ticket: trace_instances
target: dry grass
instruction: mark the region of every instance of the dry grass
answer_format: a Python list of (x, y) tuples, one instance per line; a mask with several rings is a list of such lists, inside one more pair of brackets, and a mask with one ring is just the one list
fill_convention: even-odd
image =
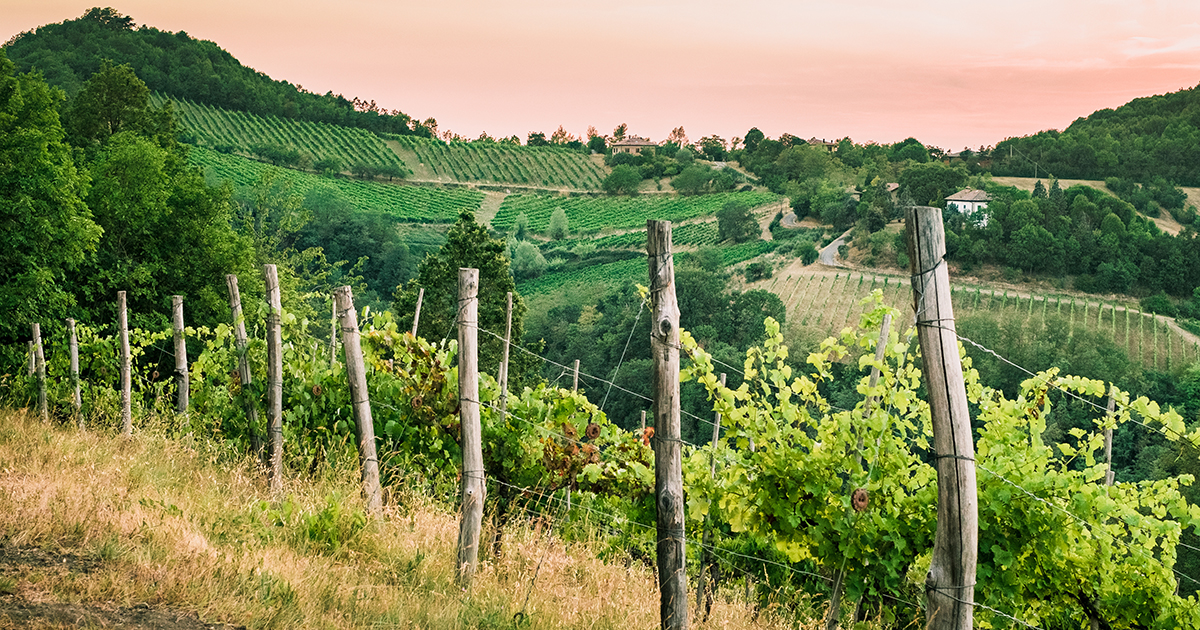
[[(506, 531), (503, 556), (484, 560), (470, 594), (454, 586), (454, 564), (457, 518), (447, 508), (416, 495), (401, 496), (382, 519), (363, 521), (353, 453), (340, 453), (313, 481), (288, 481), (282, 494), (272, 498), (252, 462), (230, 457), (206, 440), (167, 440), (152, 428), (138, 430), (132, 439), (44, 426), (24, 412), (0, 412), (0, 548), (40, 548), (54, 557), (89, 559), (79, 571), (56, 566), (25, 566), (6, 575), (8, 591), (24, 601), (87, 605), (171, 607), (197, 613), (202, 620), (263, 628), (514, 628), (514, 614), (525, 608), (528, 618), (521, 628), (657, 628), (658, 597), (652, 574), (642, 565), (620, 566), (599, 561), (588, 543), (566, 544), (520, 523)], [(742, 601), (720, 597), (706, 628), (797, 627), (769, 614), (756, 615)], [(313, 535), (314, 527), (330, 536)]]

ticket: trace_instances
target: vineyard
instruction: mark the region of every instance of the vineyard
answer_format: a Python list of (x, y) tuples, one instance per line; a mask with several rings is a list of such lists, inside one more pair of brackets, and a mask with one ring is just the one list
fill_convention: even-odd
[[(462, 211), (477, 211), (484, 198), (483, 193), (467, 189), (450, 189), (388, 184), (341, 178), (329, 178), (296, 171), (282, 171), (295, 193), (303, 195), (316, 186), (333, 186), (356, 208), (364, 210), (382, 210), (401, 222), (420, 223), (453, 223)], [(258, 184), (264, 173), (275, 168), (259, 162), (221, 153), (200, 147), (190, 149), (190, 160), (204, 170), (208, 178), (229, 182), (237, 189), (249, 189)]]
[[(1041, 326), (1061, 320), (1067, 327), (1067, 335), (1083, 329), (1109, 337), (1133, 360), (1151, 369), (1168, 370), (1200, 360), (1200, 347), (1191, 336), (1168, 324), (1169, 320), (1122, 305), (1073, 297), (1041, 295), (1025, 296), (977, 287), (954, 287), (953, 298), (956, 318), (963, 319), (979, 312), (1023, 320)], [(850, 272), (829, 273), (802, 270), (797, 275), (778, 276), (759, 285), (779, 295), (787, 307), (789, 322), (806, 330), (814, 337), (829, 335), (857, 322), (865, 307), (860, 302), (875, 290), (881, 290), (887, 304), (908, 314), (912, 309), (912, 292), (907, 278)]]
[(529, 147), (512, 144), (488, 142), (448, 142), (411, 136), (387, 135), (388, 139), (397, 143), (402, 154), (408, 153), (414, 167), (428, 169), (427, 175), (440, 181), (510, 184), (530, 187), (598, 191), (607, 174), (604, 168), (580, 152), (560, 147)]
[[(913, 339), (893, 328), (875, 360), (875, 340), (884, 314), (897, 315), (878, 286), (857, 326), (826, 342), (794, 373), (777, 322), (765, 320), (766, 340), (746, 353), (744, 383), (734, 391), (718, 383), (716, 363), (686, 334), (680, 342), (689, 362), (681, 377), (706, 387), (720, 415), (713, 443), (682, 443), (687, 529), (680, 529), (690, 567), (720, 566), (710, 585), (722, 606), (739, 600), (785, 628), (811, 624), (829, 602), (836, 622), (839, 597), (867, 610), (874, 628), (920, 624), (938, 490), (931, 461), (929, 408), (918, 393), (923, 378), (913, 356)], [(972, 584), (982, 627), (1078, 627), (1091, 613), (1120, 628), (1159, 627), (1154, 621), (1169, 618), (1169, 627), (1195, 628), (1200, 622), (1196, 601), (1175, 595), (1174, 555), (1181, 531), (1200, 523), (1200, 510), (1183, 499), (1177, 477), (1149, 483), (1099, 484), (1103, 426), (1125, 431), (1135, 421), (1174, 441), (1194, 440), (1178, 414), (1091, 380), (1059, 375), (1055, 369), (1027, 381), (1018, 400), (980, 386), (970, 370), (966, 388), (979, 411), (979, 584)], [(655, 544), (653, 432), (619, 428), (581, 394), (541, 383), (511, 393), (502, 412), (495, 378), (479, 376), (486, 500), (495, 516), (486, 535), (493, 563), (518, 549), (512, 526), (552, 527), (558, 537), (587, 541), (615, 559), (649, 557)], [(406, 485), (450, 501), (462, 456), (458, 440), (461, 398), (455, 384), (456, 344), (415, 338), (391, 313), (363, 313), (347, 331), (361, 328), (367, 388), (383, 477), (401, 492)], [(184, 332), (198, 352), (188, 363), (192, 402), (187, 413), (175, 413), (170, 330), (133, 330), (135, 433), (155, 416), (165, 432), (193, 445), (211, 438), (214, 453), (251, 452), (266, 425), (248, 420), (247, 407), (265, 407), (268, 341), (255, 336), (242, 351), (230, 325)], [(308, 321), (281, 312), (283, 477), (311, 477), (319, 464), (354, 439), (353, 405), (369, 402), (350, 395), (347, 367), (330, 339), (310, 330)], [(294, 507), (254, 501), (278, 536), (287, 531), (302, 552), (346, 558), (372, 552), (355, 535), (370, 523), (357, 497), (335, 494), (313, 512), (292, 514)], [(83, 392), (79, 427), (107, 435), (118, 429), (118, 339), (105, 331), (78, 326)], [(48, 324), (44, 358), (32, 362), (46, 377), (48, 406), (57, 418), (73, 417), (67, 328)], [(1112, 391), (1118, 411), (1108, 414), (1097, 404), (1090, 429), (1073, 432), (1070, 444), (1043, 445), (1044, 414), (1067, 393), (1081, 400), (1103, 397)], [(235, 558), (260, 536), (236, 534), (239, 520), (197, 521), (191, 538), (218, 549), (213, 558)], [(838, 305), (830, 320), (839, 323), (867, 278), (834, 276)], [(823, 396), (821, 384), (836, 378), (855, 379), (860, 399), (834, 407)], [(38, 398), (34, 370), (3, 388), (6, 404), (29, 404)], [(409, 592), (393, 580), (355, 596), (366, 609), (386, 592), (389, 603)], [(179, 513), (171, 492), (151, 486), (141, 506)], [(526, 615), (519, 580), (495, 619)], [(265, 330), (266, 308), (251, 306), (246, 317), (249, 330)], [(281, 606), (317, 608), (308, 591), (295, 591)], [(243, 382), (234, 366), (245, 356), (253, 379)], [(1075, 595), (1082, 584), (1095, 603), (1084, 609)], [(279, 581), (279, 568), (259, 566), (255, 574)], [(1087, 455), (1084, 467), (1056, 451)], [(845, 589), (829, 598), (834, 577)], [(865, 372), (877, 369), (878, 385)]]
[[(565, 287), (575, 286), (580, 287), (585, 286), (599, 293), (609, 288), (632, 282), (646, 284), (648, 275), (647, 260), (643, 257), (609, 263), (589, 266), (579, 269), (557, 272), (551, 272), (536, 278), (517, 282), (518, 291), (525, 297), (549, 293)], [(764, 241), (753, 241), (719, 249), (724, 265), (731, 266), (760, 256), (773, 250), (776, 243)], [(686, 264), (691, 254), (684, 252), (676, 255), (677, 264)], [(646, 238), (646, 231), (633, 233), (644, 245)]]
[(270, 145), (293, 149), (309, 155), (313, 161), (332, 159), (340, 165), (339, 171), (349, 170), (352, 165), (395, 166), (407, 172), (405, 164), (378, 136), (364, 129), (257, 115), (213, 107), (183, 99), (169, 98), (156, 93), (152, 99), (156, 107), (168, 100), (172, 102), (177, 119), (183, 131), (191, 136), (194, 144), (213, 149), (219, 148), (250, 156), (255, 146)]
[(517, 194), (507, 196), (490, 224), (497, 230), (512, 231), (519, 215), (524, 214), (528, 220), (529, 229), (540, 233), (547, 229), (551, 216), (558, 207), (565, 211), (572, 232), (588, 234), (607, 229), (644, 229), (647, 220), (668, 220), (677, 223), (701, 217), (714, 216), (727, 202), (736, 201), (753, 208), (776, 202), (779, 198), (772, 193), (756, 192), (730, 192), (695, 196), (647, 195), (632, 197), (563, 197), (543, 195)]

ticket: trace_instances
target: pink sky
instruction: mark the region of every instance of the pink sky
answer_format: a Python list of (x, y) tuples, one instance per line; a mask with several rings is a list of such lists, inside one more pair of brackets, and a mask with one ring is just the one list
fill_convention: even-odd
[[(682, 124), (693, 141), (711, 133), (730, 139), (756, 126), (773, 138), (784, 132), (804, 137), (892, 142), (911, 136), (949, 150), (993, 144), (1001, 139), (1066, 126), (1077, 117), (1139, 97), (1191, 87), (1200, 83), (1200, 3), (1195, 0), (1012, 0), (986, 3), (958, 0), (741, 1), (681, 0), (442, 0), (420, 3), (373, 0), (207, 0), (126, 0), (113, 6), (136, 22), (215, 41), (248, 66), (315, 91), (363, 97), (419, 118), (436, 117), (441, 127), (473, 138), (483, 130), (495, 136), (554, 131), (560, 125), (580, 136), (592, 124), (604, 134), (626, 121), (631, 132), (658, 140)], [(43, 24), (79, 17), (98, 0), (0, 0), (0, 39)]]

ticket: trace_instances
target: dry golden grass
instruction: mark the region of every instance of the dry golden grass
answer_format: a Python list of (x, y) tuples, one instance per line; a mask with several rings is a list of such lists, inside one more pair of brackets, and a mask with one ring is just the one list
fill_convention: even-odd
[[(0, 548), (40, 548), (50, 557), (73, 560), (60, 566), (22, 566), (6, 573), (9, 591), (22, 601), (81, 605), (168, 607), (197, 613), (202, 620), (261, 628), (515, 628), (514, 615), (524, 609), (528, 617), (520, 628), (611, 628), (623, 630), (658, 627), (658, 596), (652, 573), (636, 563), (629, 567), (601, 562), (588, 543), (566, 544), (521, 522), (506, 530), (503, 555), (485, 558), (469, 594), (454, 585), (454, 565), (457, 517), (445, 507), (416, 495), (400, 496), (383, 518), (362, 522), (354, 453), (343, 452), (312, 481), (288, 480), (281, 495), (273, 497), (252, 461), (230, 457), (207, 440), (168, 440), (153, 428), (139, 430), (131, 438), (45, 426), (25, 412), (0, 411)], [(722, 629), (796, 627), (795, 620), (762, 614), (723, 593), (705, 627)], [(310, 533), (313, 522), (334, 533), (333, 542)]]

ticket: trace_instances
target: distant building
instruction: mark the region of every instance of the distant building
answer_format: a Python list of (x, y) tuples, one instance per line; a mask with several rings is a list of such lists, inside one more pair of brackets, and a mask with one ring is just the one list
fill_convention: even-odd
[(960, 191), (950, 196), (945, 199), (948, 209), (953, 208), (965, 214), (972, 213), (986, 208), (990, 197), (986, 191), (968, 188)]
[(645, 138), (637, 136), (630, 136), (621, 140), (612, 142), (611, 146), (613, 154), (623, 153), (638, 154), (645, 148), (657, 148), (657, 144)]
[(824, 148), (828, 151), (831, 152), (835, 150), (837, 146), (837, 142), (829, 141), (812, 137), (806, 141), (807, 144)]

